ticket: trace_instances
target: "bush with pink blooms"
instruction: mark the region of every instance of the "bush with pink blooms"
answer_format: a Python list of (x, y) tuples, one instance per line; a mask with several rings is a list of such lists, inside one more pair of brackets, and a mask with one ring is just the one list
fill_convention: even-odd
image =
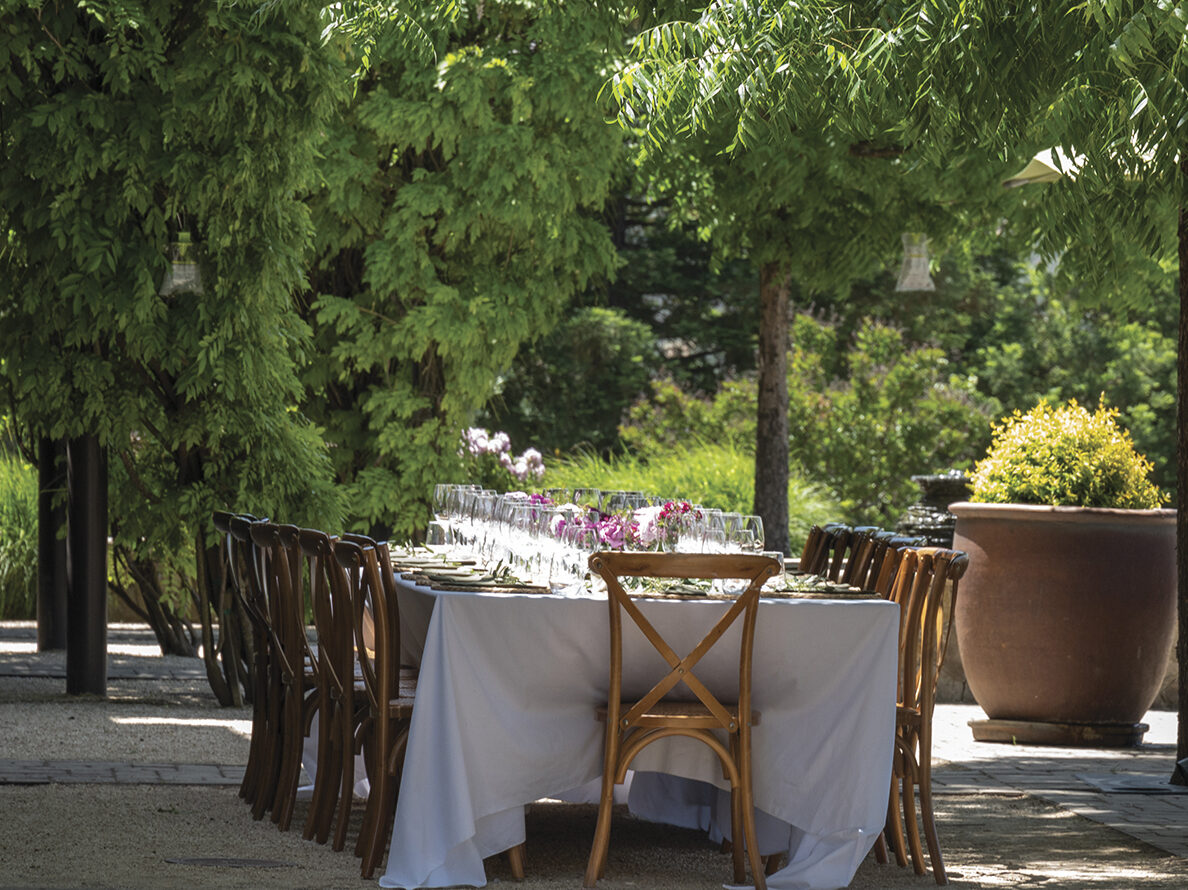
[(516, 487), (522, 483), (539, 479), (545, 472), (542, 454), (534, 448), (528, 448), (518, 456), (513, 456), (510, 438), (505, 432), (499, 431), (492, 433), (483, 428), (471, 427), (464, 431), (459, 452), (462, 458), (468, 479), (485, 487), (500, 490)]

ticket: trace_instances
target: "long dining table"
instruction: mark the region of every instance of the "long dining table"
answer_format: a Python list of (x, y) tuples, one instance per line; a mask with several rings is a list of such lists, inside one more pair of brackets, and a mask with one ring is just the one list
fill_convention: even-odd
[[(525, 842), (525, 805), (544, 798), (580, 799), (595, 788), (601, 772), (604, 726), (595, 716), (596, 705), (605, 702), (610, 654), (606, 596), (584, 588), (548, 593), (437, 590), (398, 575), (402, 658), (420, 666), (416, 705), (411, 724), (383, 887), (422, 888), (486, 884), (483, 859)], [(753, 700), (762, 717), (753, 734), (754, 790), (761, 855), (785, 853), (788, 864), (766, 880), (771, 890), (812, 890), (847, 886), (885, 824), (894, 737), (898, 606), (882, 599), (782, 597), (762, 600), (754, 651)], [(632, 813), (647, 819), (706, 830), (715, 842), (729, 833), (729, 791), (714, 755), (704, 746), (678, 736), (650, 746), (636, 759), (627, 799)], [(729, 602), (720, 599), (642, 599), (642, 611), (674, 645), (692, 647)], [(624, 696), (640, 695), (666, 667), (635, 628), (624, 628)], [(698, 667), (698, 676), (720, 695), (738, 680), (737, 643), (726, 637)]]

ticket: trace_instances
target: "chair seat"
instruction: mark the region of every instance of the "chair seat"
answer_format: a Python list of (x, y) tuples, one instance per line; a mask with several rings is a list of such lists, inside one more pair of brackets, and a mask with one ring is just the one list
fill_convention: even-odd
[(922, 722), (922, 715), (919, 709), (906, 706), (902, 704), (897, 704), (896, 713), (897, 724), (912, 727), (919, 727)]
[[(683, 728), (698, 729), (708, 729), (723, 728), (720, 720), (701, 702), (660, 701), (653, 705), (635, 720), (633, 725), (646, 728), (654, 728), (678, 725)], [(736, 704), (723, 703), (730, 716), (737, 722), (738, 716), (738, 709)], [(604, 723), (607, 716), (607, 707), (603, 705), (596, 708), (597, 718)], [(622, 701), (620, 707), (620, 713), (625, 714), (637, 703), (632, 701)], [(752, 709), (750, 725), (755, 726), (759, 725), (761, 713)]]
[[(403, 667), (400, 670), (398, 694), (398, 698), (415, 698), (418, 679), (418, 669)], [(354, 679), (354, 690), (357, 696), (362, 697), (366, 695), (365, 681), (362, 675), (361, 669), (358, 668)]]
[(416, 699), (402, 694), (398, 697), (390, 700), (388, 704), (388, 714), (391, 719), (402, 720), (412, 719), (411, 718)]

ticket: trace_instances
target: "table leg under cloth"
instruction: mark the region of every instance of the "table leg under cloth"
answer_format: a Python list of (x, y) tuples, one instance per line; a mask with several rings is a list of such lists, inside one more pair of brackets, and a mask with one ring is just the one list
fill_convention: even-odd
[[(524, 805), (596, 781), (601, 771), (603, 727), (594, 717), (595, 704), (605, 700), (608, 650), (605, 601), (547, 596), (437, 592), (401, 582), (401, 597), (437, 599), (424, 637), (419, 684), (387, 867), (380, 886), (411, 888), (486, 884), (482, 860), (524, 841)], [(884, 824), (894, 733), (898, 607), (883, 601), (803, 600), (766, 601), (761, 607), (754, 662), (754, 704), (763, 716), (753, 735), (755, 796), (762, 854), (785, 852), (790, 863), (767, 881), (772, 890), (829, 890), (847, 885)], [(707, 747), (676, 737), (650, 746), (638, 757), (628, 805), (641, 817), (718, 832), (729, 827), (729, 807), (719, 765)], [(676, 644), (696, 644), (703, 628), (727, 603), (686, 601), (643, 602), (644, 613)], [(638, 694), (632, 679), (656, 674), (659, 655), (646, 653), (642, 639), (625, 641), (624, 695)], [(716, 646), (697, 673), (712, 688), (737, 677), (736, 646)]]

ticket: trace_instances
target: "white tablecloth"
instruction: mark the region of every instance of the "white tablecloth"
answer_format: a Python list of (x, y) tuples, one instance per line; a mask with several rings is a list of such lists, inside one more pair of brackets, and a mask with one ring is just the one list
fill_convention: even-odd
[[(433, 592), (401, 581), (402, 643), (406, 656), (420, 657), (420, 677), (387, 867), (380, 886), (410, 888), (486, 884), (482, 859), (525, 841), (523, 806), (542, 797), (556, 797), (598, 779), (601, 772), (604, 725), (593, 715), (597, 703), (605, 701), (609, 653), (606, 599), (574, 599), (557, 596)], [(879, 600), (784, 599), (764, 601), (760, 608), (754, 658), (753, 699), (763, 716), (752, 737), (761, 854), (787, 851), (790, 863), (767, 881), (772, 890), (845, 887), (885, 823), (894, 730), (898, 606)], [(716, 831), (721, 823), (729, 830), (728, 793), (716, 758), (705, 745), (679, 738), (653, 744), (635, 760), (630, 808), (644, 817)], [(680, 652), (693, 647), (727, 602), (653, 601), (644, 602), (642, 609)], [(664, 663), (642, 636), (625, 620), (624, 696), (641, 695), (664, 670)], [(732, 688), (737, 674), (737, 625), (702, 663), (696, 674), (721, 694)], [(423, 619), (436, 599), (422, 637)]]

